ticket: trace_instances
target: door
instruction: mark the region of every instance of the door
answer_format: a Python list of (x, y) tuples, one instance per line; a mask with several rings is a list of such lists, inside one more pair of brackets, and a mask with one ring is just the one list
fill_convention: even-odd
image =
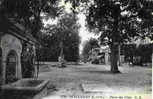
[(17, 60), (17, 55), (15, 51), (10, 51), (7, 57), (6, 66), (6, 84), (14, 82), (18, 79), (16, 79), (16, 74)]

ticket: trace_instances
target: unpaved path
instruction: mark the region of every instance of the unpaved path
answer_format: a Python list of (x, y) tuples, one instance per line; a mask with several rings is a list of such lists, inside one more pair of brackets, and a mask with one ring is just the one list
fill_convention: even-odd
[[(48, 86), (48, 97), (57, 96), (65, 97), (70, 96), (71, 96), (70, 98), (80, 98), (79, 96), (98, 94), (106, 95), (110, 92), (106, 88), (111, 89), (112, 92), (128, 92), (134, 94), (132, 93), (148, 94), (146, 95), (151, 94), (152, 73), (152, 68), (140, 67), (133, 67), (125, 66), (119, 67), (119, 68), (122, 73), (118, 74), (113, 74), (109, 72), (110, 68), (110, 66), (102, 65), (93, 65), (89, 64), (77, 65), (69, 65), (65, 68), (52, 67), (51, 64), (47, 64), (49, 65), (43, 65), (40, 69), (39, 79), (49, 79), (50, 81), (49, 85)], [(96, 93), (97, 89), (101, 90), (97, 92)], [(83, 98), (83, 99), (88, 97), (80, 97)], [(85, 92), (85, 91), (89, 91), (90, 92)], [(82, 89), (82, 85), (84, 86)], [(95, 97), (99, 99), (99, 97)], [(71, 97), (74, 96), (76, 96), (76, 97)], [(93, 91), (96, 90), (95, 92)]]

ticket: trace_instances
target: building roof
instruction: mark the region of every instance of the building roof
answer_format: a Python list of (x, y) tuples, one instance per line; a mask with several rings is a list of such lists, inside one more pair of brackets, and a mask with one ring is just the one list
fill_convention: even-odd
[(33, 44), (34, 43), (38, 43), (36, 39), (29, 33), (27, 33), (24, 27), (20, 24), (14, 21), (13, 19), (4, 17), (5, 16), (0, 16), (0, 34), (2, 34), (6, 33), (11, 34), (17, 37), (18, 38), (28, 42), (29, 43)]

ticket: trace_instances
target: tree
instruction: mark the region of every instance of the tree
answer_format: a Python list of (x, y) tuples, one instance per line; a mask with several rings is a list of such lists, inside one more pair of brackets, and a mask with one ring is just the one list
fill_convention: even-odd
[[(77, 7), (75, 6), (81, 5), (81, 4), (86, 7), (85, 10), (86, 10), (87, 24), (88, 29), (92, 31), (92, 32), (99, 33), (101, 34), (100, 39), (101, 42), (105, 41), (109, 46), (111, 50), (111, 71), (115, 73), (119, 72), (118, 67), (117, 60), (118, 62), (118, 49), (119, 45), (123, 43), (131, 40), (131, 38), (142, 37), (147, 36), (151, 38), (153, 37), (152, 31), (153, 29), (153, 23), (150, 22), (153, 21), (153, 8), (151, 5), (153, 2), (149, 0), (89, 0), (80, 0), (80, 2), (76, 2), (76, 0), (65, 0), (71, 2), (75, 9)], [(106, 41), (107, 39), (107, 43)]]
[[(23, 25), (25, 34), (26, 33), (30, 33), (31, 34), (39, 41), (41, 33), (40, 31), (43, 25), (42, 20), (42, 18), (46, 18), (51, 17), (53, 18), (59, 15), (61, 10), (60, 9), (62, 8), (58, 7), (59, 0), (0, 0), (0, 16), (2, 16), (13, 19), (14, 23), (16, 23), (15, 22), (20, 24)], [(23, 63), (22, 66), (24, 70), (23, 69), (23, 74), (31, 76), (34, 69), (32, 67), (31, 60), (29, 59), (32, 59), (31, 56), (29, 56), (33, 54), (27, 55), (26, 55), (27, 53), (23, 51), (22, 50), (22, 55), (23, 55), (22, 59), (23, 59), (22, 61), (27, 58), (28, 59), (27, 62), (21, 62)], [(23, 44), (23, 50), (25, 46)], [(28, 64), (28, 66), (24, 66), (27, 64)], [(39, 55), (39, 53), (36, 54)], [(29, 74), (26, 74), (27, 73)]]
[(50, 16), (48, 17), (53, 17), (58, 16), (58, 15), (60, 12), (58, 5), (59, 0), (1, 0), (0, 4), (1, 8), (0, 6), (0, 11), (1, 15), (3, 15), (16, 19), (14, 20), (20, 23), (26, 27), (26, 30), (32, 31), (30, 32), (34, 35), (32, 36), (38, 37), (40, 32), (39, 32), (42, 26), (42, 17), (41, 17), (42, 15), (47, 17)]
[(80, 27), (78, 23), (77, 22), (77, 17), (73, 15), (73, 13), (68, 14), (66, 13), (59, 18), (57, 24), (55, 25), (48, 25), (48, 26), (44, 28), (43, 32), (44, 32), (42, 36), (42, 41), (44, 46), (47, 51), (45, 51), (46, 55), (47, 53), (49, 57), (46, 59), (51, 58), (49, 59), (54, 58), (52, 59), (57, 60), (59, 55), (64, 54), (65, 59), (68, 61), (78, 61), (79, 57), (79, 50), (80, 38), (78, 34), (79, 27)]
[(89, 39), (89, 40), (85, 42), (82, 53), (84, 63), (85, 62), (87, 62), (90, 55), (90, 52), (93, 50), (91, 49), (98, 48), (100, 47), (98, 43), (98, 40), (94, 38), (93, 38)]

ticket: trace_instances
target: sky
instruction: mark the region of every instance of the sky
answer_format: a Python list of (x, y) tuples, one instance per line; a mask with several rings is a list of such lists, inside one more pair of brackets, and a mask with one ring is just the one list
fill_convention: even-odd
[[(79, 30), (79, 35), (81, 39), (81, 43), (79, 47), (80, 51), (80, 55), (81, 54), (83, 47), (83, 43), (87, 40), (91, 38), (96, 38), (98, 37), (93, 34), (95, 33), (90, 33), (85, 26), (86, 20), (85, 22), (86, 17), (83, 13), (79, 13), (78, 16), (79, 19), (78, 22), (81, 26)], [(71, 5), (69, 3), (65, 4), (64, 1), (65, 0), (61, 0), (60, 4), (59, 5), (63, 6), (64, 4), (65, 8), (65, 10), (68, 14), (69, 13), (71, 12), (70, 7), (71, 9)], [(53, 19), (55, 20), (51, 19), (48, 19), (50, 20), (43, 20), (44, 25), (51, 24), (56, 24), (57, 20)]]
[(81, 27), (79, 31), (79, 35), (81, 38), (80, 51), (81, 54), (83, 47), (83, 43), (87, 40), (91, 38), (97, 38), (97, 37), (94, 33), (90, 33), (85, 26), (86, 21), (84, 20), (86, 19), (85, 15), (81, 13), (81, 14), (78, 15), (79, 19), (78, 22), (80, 23)]

